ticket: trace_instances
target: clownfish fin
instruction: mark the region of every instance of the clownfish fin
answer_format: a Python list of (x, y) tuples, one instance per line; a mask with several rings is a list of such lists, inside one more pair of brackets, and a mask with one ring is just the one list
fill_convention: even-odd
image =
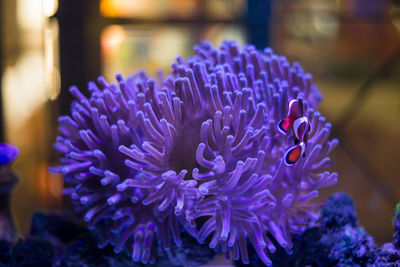
[(302, 142), (298, 145), (296, 145), (288, 149), (285, 155), (284, 160), (286, 165), (289, 166), (293, 166), (301, 156), (302, 155), (303, 155), (305, 150), (305, 146), (304, 142)]
[(278, 130), (283, 134), (287, 134), (288, 131), (290, 126), (290, 122), (289, 118), (287, 118), (285, 119), (280, 121), (278, 125)]
[(304, 116), (304, 110), (302, 99), (294, 99), (289, 102), (288, 117), (293, 119), (293, 121), (296, 120), (296, 119)]

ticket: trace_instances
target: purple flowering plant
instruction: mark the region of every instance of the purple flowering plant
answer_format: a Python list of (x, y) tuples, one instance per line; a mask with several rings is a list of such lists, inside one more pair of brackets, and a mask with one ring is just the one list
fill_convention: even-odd
[[(104, 232), (100, 248), (111, 243), (117, 253), (126, 248), (134, 260), (152, 264), (155, 260), (156, 246), (160, 246), (168, 256), (172, 254), (173, 247), (181, 245), (180, 232), (185, 230), (201, 242), (209, 242), (210, 247), (248, 263), (247, 245), (249, 241), (265, 265), (272, 265), (268, 255), (277, 249), (265, 233), (270, 233), (277, 243), (290, 254), (292, 245), (289, 233), (300, 232), (318, 219), (320, 205), (309, 201), (317, 197), (318, 189), (335, 185), (338, 174), (327, 171), (334, 164), (328, 156), (338, 143), (337, 139), (329, 140), (331, 126), (317, 110), (321, 96), (309, 73), (304, 72), (298, 63), (289, 63), (285, 57), (274, 54), (270, 48), (260, 51), (250, 44), (240, 49), (236, 42), (226, 41), (218, 49), (206, 42), (195, 46), (196, 54), (186, 60), (179, 56), (173, 64), (169, 75), (154, 80), (143, 71), (126, 78), (117, 74), (115, 83), (109, 83), (102, 77), (88, 85), (90, 96), (86, 97), (75, 86), (69, 89), (76, 99), (72, 104), (70, 116), (59, 117), (59, 135), (54, 146), (62, 155), (60, 165), (51, 169), (64, 175), (65, 187), (64, 192), (72, 198), (73, 206), (89, 226), (95, 227), (100, 220), (106, 220), (111, 225)], [(278, 122), (287, 116), (289, 101), (301, 98), (310, 126), (305, 152), (292, 167), (284, 163), (284, 154), (294, 143), (293, 134), (281, 135), (277, 128)]]

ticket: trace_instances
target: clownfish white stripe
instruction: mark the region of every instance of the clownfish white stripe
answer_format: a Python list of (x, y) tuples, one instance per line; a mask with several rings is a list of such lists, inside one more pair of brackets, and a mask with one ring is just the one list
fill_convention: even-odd
[[(296, 119), (293, 124), (293, 129), (294, 133), (297, 138), (298, 139), (300, 140), (301, 139), (299, 135), (299, 128), (301, 124), (306, 123), (306, 127), (309, 125), (307, 124), (308, 120), (307, 117), (302, 117), (297, 119)], [(305, 130), (307, 130), (306, 128)]]
[(288, 115), (287, 115), (289, 118), (290, 112), (291, 112), (293, 103), (297, 102), (299, 100), (296, 99), (294, 99), (289, 102)]

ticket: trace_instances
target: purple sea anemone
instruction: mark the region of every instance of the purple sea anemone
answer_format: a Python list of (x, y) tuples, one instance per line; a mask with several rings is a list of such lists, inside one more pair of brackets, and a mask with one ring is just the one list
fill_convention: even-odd
[[(90, 98), (85, 97), (75, 86), (69, 90), (78, 100), (72, 104), (71, 115), (59, 118), (61, 136), (56, 141), (55, 148), (62, 153), (61, 166), (52, 169), (65, 175), (65, 192), (70, 195), (77, 211), (83, 214), (83, 219), (93, 226), (102, 218), (111, 223), (110, 230), (105, 232), (101, 246), (111, 242), (117, 252), (124, 248), (131, 250), (133, 261), (153, 262), (155, 258), (155, 239), (166, 252), (172, 251), (171, 240), (179, 246), (181, 242), (179, 232), (185, 229), (201, 242), (209, 241), (210, 247), (248, 263), (247, 240), (251, 243), (264, 263), (271, 265), (267, 252), (275, 252), (275, 247), (265, 234), (268, 230), (279, 245), (291, 252), (290, 232), (298, 232), (317, 219), (318, 206), (308, 202), (317, 196), (319, 188), (330, 186), (336, 183), (338, 174), (327, 172), (333, 163), (327, 156), (339, 142), (335, 139), (328, 141), (331, 126), (316, 110), (321, 97), (309, 74), (304, 72), (298, 63), (289, 64), (285, 57), (275, 55), (268, 47), (262, 53), (249, 44), (240, 50), (236, 42), (224, 42), (218, 50), (206, 42), (194, 47), (198, 54), (185, 61), (180, 56), (172, 65), (171, 74), (157, 81), (142, 72), (125, 79), (117, 74), (117, 83), (109, 84), (100, 76), (97, 84), (89, 83)], [(302, 98), (311, 128), (305, 154), (292, 166), (286, 166), (283, 160), (286, 150), (294, 144), (293, 134), (283, 135), (277, 132), (277, 123), (287, 115), (288, 101)]]

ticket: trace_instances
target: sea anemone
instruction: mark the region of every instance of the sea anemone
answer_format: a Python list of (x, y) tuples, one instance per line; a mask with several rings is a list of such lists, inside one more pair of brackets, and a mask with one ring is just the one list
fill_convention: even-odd
[[(65, 192), (70, 195), (76, 209), (90, 225), (94, 226), (102, 218), (112, 225), (104, 234), (103, 246), (111, 242), (117, 252), (125, 247), (131, 250), (133, 261), (155, 262), (155, 239), (166, 252), (172, 251), (171, 239), (180, 246), (180, 230), (186, 230), (201, 242), (209, 241), (210, 247), (242, 259), (244, 263), (248, 263), (247, 240), (251, 243), (264, 263), (270, 265), (267, 250), (274, 253), (275, 247), (265, 233), (269, 231), (279, 245), (291, 252), (290, 232), (299, 232), (318, 218), (318, 206), (308, 202), (318, 195), (317, 189), (333, 185), (337, 180), (337, 174), (325, 171), (334, 164), (327, 156), (339, 142), (335, 139), (328, 142), (331, 126), (316, 110), (321, 98), (310, 74), (304, 72), (298, 63), (289, 64), (285, 57), (275, 55), (269, 47), (261, 53), (249, 44), (240, 49), (235, 42), (224, 42), (219, 49), (205, 42), (195, 47), (197, 54), (186, 61), (180, 57), (172, 65), (170, 74), (157, 80), (149, 78), (143, 71), (126, 79), (116, 74), (117, 83), (109, 84), (100, 76), (97, 84), (89, 83), (90, 98), (85, 97), (75, 86), (69, 90), (77, 100), (71, 106), (71, 116), (62, 116), (59, 120), (60, 135), (54, 147), (63, 154), (60, 166), (51, 170), (65, 174)], [(286, 150), (294, 144), (293, 134), (282, 135), (277, 132), (277, 123), (286, 116), (289, 100), (302, 99), (311, 128), (304, 155), (292, 166), (286, 166), (283, 160)]]

